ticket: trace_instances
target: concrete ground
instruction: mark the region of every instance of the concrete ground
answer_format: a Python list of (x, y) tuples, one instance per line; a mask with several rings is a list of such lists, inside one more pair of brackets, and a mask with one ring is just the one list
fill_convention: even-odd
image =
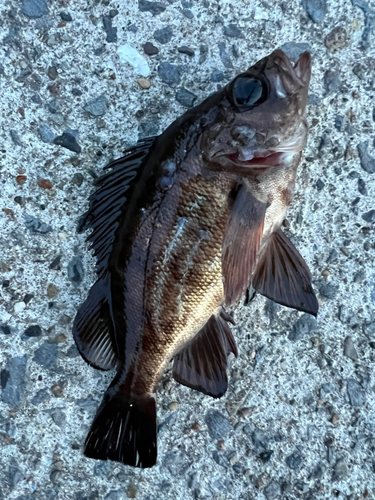
[[(0, 0), (0, 362), (2, 391), (0, 401), (0, 497), (8, 500), (181, 499), (362, 499), (375, 496), (375, 257), (375, 153), (374, 146), (375, 4), (364, 0), (319, 0), (263, 2), (259, 0), (124, 2), (113, 0)], [(311, 132), (297, 178), (295, 201), (288, 215), (287, 232), (309, 264), (320, 303), (318, 320), (257, 297), (249, 306), (236, 308), (234, 333), (239, 350), (239, 358), (231, 360), (229, 389), (223, 398), (217, 401), (174, 383), (169, 367), (157, 389), (159, 432), (158, 465), (147, 471), (88, 459), (82, 453), (85, 435), (112, 375), (100, 373), (87, 366), (74, 348), (71, 332), (73, 318), (94, 280), (94, 262), (85, 242), (85, 235), (76, 233), (77, 220), (87, 207), (87, 199), (104, 165), (142, 137), (159, 133), (183, 112), (278, 46), (293, 57), (307, 48), (312, 54), (313, 70), (308, 111)]]

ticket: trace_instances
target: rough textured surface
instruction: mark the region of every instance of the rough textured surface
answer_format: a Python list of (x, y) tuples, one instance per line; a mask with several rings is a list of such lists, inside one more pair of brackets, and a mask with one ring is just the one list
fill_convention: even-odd
[[(375, 171), (374, 130), (374, 4), (363, 0), (273, 2), (271, 9), (266, 2), (238, 0), (235, 11), (230, 3), (178, 1), (100, 2), (26, 0), (22, 2), (2, 1), (0, 24), (0, 185), (0, 362), (2, 390), (0, 406), (0, 499), (178, 499), (367, 498), (374, 496), (375, 315), (374, 228)], [(321, 305), (317, 321), (257, 296), (248, 306), (234, 310), (237, 327), (233, 328), (240, 354), (230, 365), (228, 394), (216, 401), (174, 383), (168, 369), (157, 388), (159, 431), (159, 458), (157, 467), (142, 472), (114, 463), (96, 462), (82, 457), (82, 446), (96, 408), (112, 376), (89, 368), (79, 356), (71, 338), (72, 319), (94, 280), (94, 262), (76, 226), (102, 167), (139, 138), (160, 132), (186, 109), (176, 98), (180, 88), (188, 89), (199, 101), (278, 46), (283, 47), (294, 57), (308, 46), (313, 56), (313, 71), (308, 112), (312, 132), (298, 174), (294, 204), (288, 214), (286, 229), (310, 266)], [(127, 43), (146, 58), (150, 69), (150, 89), (141, 89), (136, 68), (119, 57), (118, 48)], [(172, 39), (163, 44), (153, 38), (154, 31), (172, 28)], [(154, 44), (158, 50), (143, 51), (147, 42)], [(194, 54), (178, 51), (187, 46)]]

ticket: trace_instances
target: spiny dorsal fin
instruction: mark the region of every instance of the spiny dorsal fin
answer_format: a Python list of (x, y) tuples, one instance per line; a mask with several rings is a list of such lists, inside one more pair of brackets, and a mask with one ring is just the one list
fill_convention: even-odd
[(109, 254), (111, 253), (116, 231), (119, 225), (119, 220), (122, 214), (123, 207), (127, 199), (126, 193), (136, 181), (136, 178), (141, 166), (149, 152), (151, 147), (155, 141), (155, 137), (142, 139), (132, 148), (126, 151), (123, 157), (112, 162), (105, 167), (105, 170), (110, 169), (112, 170), (105, 174), (96, 181), (97, 190), (89, 197), (90, 204), (89, 208), (85, 215), (81, 218), (78, 228), (78, 233), (90, 228), (94, 229), (87, 239), (90, 242), (97, 260), (97, 274), (100, 276), (107, 269)]
[(277, 303), (317, 316), (318, 308), (318, 302), (311, 285), (311, 275), (306, 263), (293, 244), (284, 234), (280, 229), (271, 234), (265, 242), (260, 254), (256, 269), (252, 281), (252, 285), (256, 291)]
[(233, 205), (227, 224), (224, 237), (222, 253), (222, 271), (224, 279), (224, 287), (225, 301), (226, 305), (230, 305), (238, 301), (248, 288), (255, 265), (258, 252), (263, 233), (265, 211), (267, 207), (267, 203), (263, 203), (253, 196), (247, 186), (242, 184)]
[(237, 357), (237, 351), (234, 339), (231, 331), (228, 325), (227, 320), (233, 322), (230, 316), (223, 312), (216, 315), (212, 315), (205, 325), (183, 349), (177, 353), (174, 359), (173, 372), (173, 376), (177, 382), (211, 396), (215, 398), (219, 398), (226, 392), (227, 386), (227, 358), (230, 352), (234, 353)]

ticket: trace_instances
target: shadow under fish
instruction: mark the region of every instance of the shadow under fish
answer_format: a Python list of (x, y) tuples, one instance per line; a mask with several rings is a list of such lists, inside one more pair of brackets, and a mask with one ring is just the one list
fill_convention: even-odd
[(157, 457), (155, 387), (167, 363), (174, 357), (173, 376), (178, 382), (215, 398), (221, 397), (227, 389), (227, 359), (230, 353), (237, 355), (235, 341), (228, 324), (234, 322), (224, 309), (239, 302), (251, 286), (254, 290), (280, 304), (316, 315), (319, 306), (311, 285), (311, 275), (304, 260), (280, 228), (293, 193), (296, 170), (306, 143), (308, 130), (305, 112), (311, 69), (309, 53), (302, 54), (294, 66), (281, 50), (276, 50), (170, 125), (160, 136), (142, 140), (122, 157), (105, 167), (107, 172), (96, 181), (97, 191), (91, 195), (89, 209), (80, 221), (80, 231), (93, 230), (88, 237), (97, 259), (97, 280), (76, 316), (73, 329), (74, 339), (83, 358), (94, 368), (108, 370), (116, 368), (117, 372), (98, 409), (85, 443), (85, 455), (97, 459), (108, 459), (139, 467), (153, 467)]

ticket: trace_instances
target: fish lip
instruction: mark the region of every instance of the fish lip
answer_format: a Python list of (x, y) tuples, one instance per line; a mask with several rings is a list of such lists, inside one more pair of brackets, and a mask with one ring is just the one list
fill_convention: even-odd
[(268, 154), (260, 156), (256, 156), (250, 160), (239, 160), (239, 152), (222, 155), (220, 157), (224, 157), (236, 165), (244, 168), (249, 167), (252, 169), (260, 170), (264, 170), (273, 167), (280, 167), (281, 163), (283, 152), (273, 151), (269, 151)]

